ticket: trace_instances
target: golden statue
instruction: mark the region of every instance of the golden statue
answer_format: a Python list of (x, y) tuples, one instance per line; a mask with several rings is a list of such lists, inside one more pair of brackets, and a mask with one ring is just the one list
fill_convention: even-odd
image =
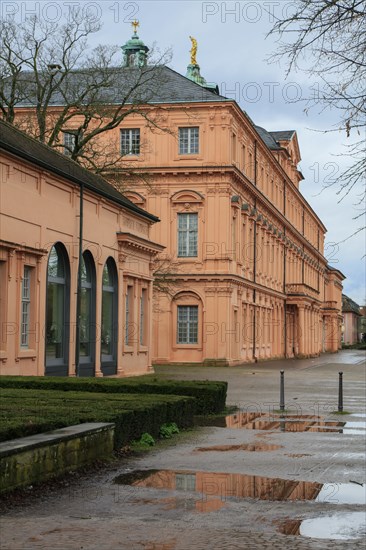
[(197, 53), (197, 40), (191, 36), (189, 37), (192, 43), (192, 47), (190, 51), (191, 57), (191, 64), (193, 65), (197, 65), (196, 55)]
[(134, 33), (137, 34), (137, 29), (140, 25), (138, 20), (134, 19), (136, 20), (132, 21), (131, 25), (132, 25), (134, 29)]

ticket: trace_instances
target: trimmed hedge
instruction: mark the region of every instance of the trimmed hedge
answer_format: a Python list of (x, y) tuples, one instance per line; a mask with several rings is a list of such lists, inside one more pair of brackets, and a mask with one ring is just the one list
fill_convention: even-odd
[(70, 391), (134, 394), (154, 394), (191, 396), (196, 398), (195, 413), (201, 415), (218, 413), (223, 411), (225, 407), (227, 390), (227, 382), (219, 381), (192, 381), (160, 380), (153, 375), (146, 375), (141, 377), (125, 378), (90, 378), (50, 377), (0, 376), (0, 388), (19, 388)]
[(110, 394), (83, 392), (73, 392), (20, 389), (2, 389), (0, 393), (0, 441), (26, 436), (86, 422), (115, 422), (115, 448), (119, 448), (132, 440), (139, 438), (144, 432), (148, 432), (158, 438), (160, 428), (163, 424), (175, 422), (180, 428), (192, 427), (195, 408), (195, 400), (191, 397), (168, 395), (140, 395)]

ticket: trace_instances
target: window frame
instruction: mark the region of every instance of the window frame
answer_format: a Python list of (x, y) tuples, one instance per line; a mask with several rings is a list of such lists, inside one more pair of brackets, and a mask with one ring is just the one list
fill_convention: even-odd
[(76, 134), (70, 131), (64, 131), (63, 134), (63, 154), (67, 157), (71, 157), (73, 153), (75, 147), (76, 139)]
[[(123, 156), (139, 156), (141, 153), (141, 131), (139, 127), (135, 128), (120, 128), (120, 154)], [(128, 132), (128, 139), (127, 141), (128, 145), (128, 149), (124, 149), (123, 136)], [(134, 138), (133, 134), (135, 131), (138, 135), (138, 146), (134, 145)], [(137, 151), (133, 148), (136, 147)]]
[[(181, 345), (193, 345), (195, 346), (199, 344), (199, 304), (177, 304), (177, 316), (176, 339), (176, 344), (180, 346)], [(187, 311), (188, 314), (186, 320), (180, 318), (180, 313), (183, 309)], [(182, 334), (182, 323), (184, 323), (183, 329), (187, 336), (183, 339), (179, 336)], [(191, 338), (191, 333), (192, 325), (194, 332), (194, 339)], [(193, 310), (196, 312), (196, 315), (191, 317)]]
[[(24, 264), (23, 270), (23, 274), (21, 288), (21, 321), (20, 342), (20, 346), (22, 350), (29, 350), (30, 321), (31, 323), (31, 305), (32, 283), (32, 267)], [(26, 318), (26, 321), (23, 319)], [(25, 284), (27, 281), (27, 285)]]
[[(178, 153), (180, 156), (189, 155), (200, 155), (200, 126), (183, 126), (178, 128)], [(191, 135), (196, 132), (196, 136)], [(184, 137), (184, 133), (188, 134)]]
[[(198, 228), (199, 216), (198, 212), (177, 212), (177, 258), (198, 258)], [(187, 222), (186, 227), (181, 227), (181, 222), (186, 216)], [(195, 238), (192, 245), (191, 238), (191, 234), (195, 234)], [(195, 227), (191, 228), (193, 218), (195, 221)], [(183, 235), (183, 247), (181, 247), (181, 235)]]
[[(118, 274), (116, 265), (114, 260), (111, 256), (108, 257), (103, 266), (101, 283), (102, 287), (101, 314), (101, 336), (100, 359), (101, 372), (105, 375), (112, 375), (117, 373), (118, 338)], [(112, 296), (111, 321), (111, 354), (103, 354), (102, 349), (103, 308), (105, 293), (110, 293)], [(110, 285), (105, 285), (103, 281), (103, 275), (105, 268), (107, 268), (112, 284)]]
[[(47, 268), (46, 291), (46, 327), (48, 327), (49, 320), (48, 316), (49, 310), (49, 301), (50, 297), (49, 290), (50, 285), (60, 285), (63, 289), (62, 341), (62, 357), (50, 358), (47, 354), (47, 331), (46, 334), (45, 357), (45, 375), (51, 375), (68, 376), (69, 363), (70, 341), (69, 335), (70, 333), (70, 267), (69, 258), (64, 245), (60, 242), (56, 242), (51, 248), (48, 257)], [(55, 275), (50, 275), (49, 271), (51, 254), (54, 248), (60, 261), (62, 261), (63, 272), (63, 276)]]

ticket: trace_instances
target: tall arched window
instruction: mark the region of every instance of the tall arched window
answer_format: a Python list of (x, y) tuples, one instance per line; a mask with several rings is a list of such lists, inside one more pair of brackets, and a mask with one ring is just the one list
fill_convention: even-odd
[(69, 337), (69, 306), (70, 295), (69, 291), (70, 281), (70, 274), (69, 263), (66, 251), (64, 247), (61, 243), (56, 243), (52, 248), (49, 255), (47, 273), (46, 321), (46, 358), (45, 375), (51, 375), (68, 376)]
[(94, 376), (95, 372), (95, 350), (96, 332), (95, 309), (95, 270), (93, 258), (89, 251), (85, 251), (83, 254), (81, 268), (81, 289), (80, 312), (80, 343), (79, 358), (80, 362), (79, 367), (79, 376)]
[(101, 369), (104, 375), (109, 375), (116, 374), (117, 370), (117, 349), (118, 327), (118, 288), (117, 272), (114, 260), (109, 257), (103, 269), (102, 286), (102, 315), (101, 338)]

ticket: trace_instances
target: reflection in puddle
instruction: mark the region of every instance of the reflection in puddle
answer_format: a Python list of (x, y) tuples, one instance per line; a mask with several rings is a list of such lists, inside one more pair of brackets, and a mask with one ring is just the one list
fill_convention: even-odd
[(290, 520), (281, 525), (280, 532), (287, 535), (300, 535), (306, 537), (324, 539), (335, 539), (348, 540), (361, 538), (366, 535), (366, 516), (364, 512), (351, 512), (349, 513), (335, 514), (331, 516), (325, 516), (317, 518), (305, 520)]
[(261, 443), (254, 443), (252, 444), (228, 445), (222, 445), (206, 447), (200, 447), (195, 449), (195, 451), (204, 452), (216, 451), (220, 452), (235, 451), (262, 452), (278, 450), (283, 447), (280, 445), (272, 445)]
[[(321, 432), (340, 433), (361, 435), (366, 433), (366, 422), (360, 421), (343, 422), (337, 421), (324, 421), (318, 416), (307, 415), (295, 416), (270, 416), (266, 414), (254, 412), (250, 413), (242, 413), (238, 412), (226, 417), (224, 427), (238, 429), (267, 430), (279, 430), (283, 432)], [(216, 426), (221, 428), (221, 424)]]
[(211, 496), (218, 496), (224, 501), (227, 497), (246, 498), (253, 498), (262, 500), (281, 501), (306, 500), (314, 500), (321, 502), (348, 504), (359, 504), (366, 503), (364, 487), (355, 483), (345, 484), (323, 484), (315, 482), (298, 481), (238, 474), (176, 470), (136, 470), (116, 477), (113, 482), (124, 485), (132, 485), (136, 487), (144, 487), (174, 491), (176, 490), (200, 493), (204, 500)]
[(163, 510), (178, 510), (191, 511), (205, 513), (217, 511), (226, 506), (225, 502), (218, 498), (207, 498), (198, 500), (193, 498), (189, 498), (167, 497), (169, 498), (145, 499), (134, 499), (130, 504), (145, 505), (152, 505), (161, 506)]

